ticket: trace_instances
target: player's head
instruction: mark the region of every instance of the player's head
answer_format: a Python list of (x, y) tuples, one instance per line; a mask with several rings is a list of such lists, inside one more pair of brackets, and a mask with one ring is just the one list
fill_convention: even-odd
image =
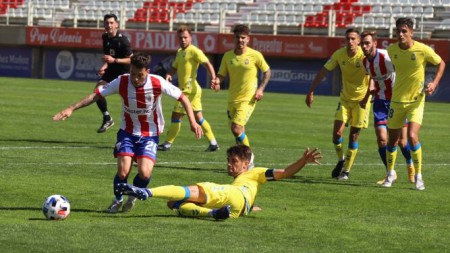
[(375, 56), (377, 44), (377, 38), (376, 31), (363, 31), (365, 32), (361, 33), (361, 47), (366, 57), (371, 57)]
[(105, 31), (109, 34), (114, 36), (118, 29), (118, 20), (116, 15), (114, 14), (106, 14), (104, 17), (103, 22), (104, 20), (104, 25)]
[(151, 59), (150, 55), (149, 55), (142, 53), (136, 53), (131, 57), (130, 72), (130, 77), (132, 84), (136, 87), (138, 87), (144, 85), (146, 81), (147, 77), (150, 72), (150, 67)]
[(407, 43), (412, 40), (414, 23), (412, 19), (410, 18), (400, 18), (396, 20), (396, 32), (398, 40), (401, 43)]
[(347, 30), (346, 30), (345, 34), (346, 44), (347, 49), (353, 51), (357, 50), (358, 46), (359, 48), (360, 40), (360, 35), (358, 30), (351, 28)]
[(246, 171), (250, 162), (252, 154), (251, 148), (247, 146), (242, 144), (238, 144), (228, 148), (227, 153), (227, 160), (228, 174), (231, 176), (236, 177), (243, 172)]
[(177, 35), (179, 42), (181, 48), (184, 49), (188, 47), (191, 44), (192, 40), (192, 32), (190, 27), (185, 25), (181, 25), (177, 30)]
[(236, 49), (242, 49), (246, 48), (248, 43), (249, 43), (250, 38), (249, 33), (250, 35), (250, 30), (247, 26), (240, 24), (239, 24), (235, 26), (233, 30), (235, 46)]

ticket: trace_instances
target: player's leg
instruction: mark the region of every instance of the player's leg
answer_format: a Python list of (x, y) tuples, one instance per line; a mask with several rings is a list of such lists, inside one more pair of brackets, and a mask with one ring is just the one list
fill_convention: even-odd
[(411, 152), (409, 143), (407, 138), (407, 134), (408, 124), (406, 124), (402, 129), (402, 131), (399, 142), (399, 146), (402, 153), (405, 159), (407, 167), (408, 179), (411, 183), (415, 183), (415, 169), (411, 155)]
[(236, 103), (230, 103), (228, 109), (228, 116), (231, 123), (230, 128), (231, 126), (231, 131), (235, 138), (237, 144), (243, 144), (247, 146), (250, 146), (249, 138), (245, 131), (245, 126), (252, 114), (254, 110), (256, 105), (256, 101), (248, 101), (250, 102)]
[(344, 166), (345, 159), (344, 155), (343, 146), (343, 133), (345, 129), (346, 124), (349, 119), (349, 113), (345, 105), (345, 103), (339, 102), (336, 110), (334, 123), (333, 125), (332, 140), (336, 154), (338, 158), (338, 161), (335, 167), (332, 171), (332, 178), (337, 178), (340, 174)]
[(407, 117), (409, 121), (407, 134), (408, 136), (408, 141), (410, 145), (411, 153), (412, 158), (416, 172), (415, 177), (415, 186), (417, 190), (425, 190), (424, 182), (422, 176), (422, 151), (421, 144), (419, 140), (419, 132), (422, 124), (424, 108), (424, 102), (419, 103), (414, 103), (410, 104), (407, 113)]
[(388, 131), (388, 143), (386, 149), (386, 150), (387, 172), (385, 181), (383, 184), (384, 187), (391, 187), (392, 185), (396, 180), (397, 176), (395, 170), (395, 164), (397, 156), (398, 142), (399, 141), (402, 129), (400, 128), (395, 129), (389, 128)]
[[(385, 175), (387, 174), (386, 149), (387, 143), (387, 121), (390, 103), (390, 101), (379, 99), (375, 99), (373, 102), (373, 114), (375, 134), (377, 139), (378, 152), (383, 163), (385, 171)], [(380, 180), (376, 182), (380, 185), (383, 184), (385, 180), (385, 176)]]
[(343, 121), (339, 120), (335, 120), (334, 123), (333, 128), (332, 139), (334, 146), (335, 151), (338, 158), (338, 162), (335, 167), (332, 171), (332, 178), (337, 178), (341, 172), (344, 166), (345, 159), (343, 149), (343, 139), (342, 135), (344, 130), (345, 130), (345, 124)]
[[(151, 180), (151, 176), (156, 159), (156, 153), (157, 147), (158, 137), (140, 137), (134, 144), (135, 156), (134, 156), (137, 161), (137, 166), (138, 172), (134, 178), (133, 182), (133, 186), (140, 188), (147, 188)], [(122, 208), (122, 211), (125, 212), (129, 211), (135, 206), (136, 198), (133, 196), (129, 196)]]
[(117, 192), (117, 190), (116, 186), (121, 183), (127, 183), (127, 179), (132, 167), (133, 162), (133, 158), (130, 156), (124, 156), (120, 155), (118, 156), (117, 157), (117, 172), (114, 178), (113, 183), (113, 189), (115, 197), (110, 205), (107, 210), (107, 212), (112, 213), (117, 213), (122, 206), (123, 204), (123, 196), (121, 193)]
[(182, 110), (184, 110), (182, 107), (180, 102), (176, 102), (178, 103), (175, 106), (174, 110), (172, 113), (171, 119), (171, 123), (169, 129), (167, 133), (167, 137), (166, 141), (162, 144), (158, 146), (158, 150), (161, 151), (166, 151), (170, 150), (171, 146), (175, 140), (176, 137), (179, 133), (181, 129), (181, 121), (184, 115), (181, 111), (180, 113), (180, 106)]
[[(98, 133), (102, 133), (104, 132), (114, 125), (114, 122), (108, 111), (107, 104), (107, 102), (105, 98), (101, 98), (97, 100), (96, 103), (103, 116), (103, 120), (101, 125), (97, 131)], [(96, 88), (100, 86), (102, 86), (108, 83), (108, 82), (104, 80), (100, 80), (96, 85)]]
[(411, 154), (415, 169), (415, 181), (416, 189), (419, 190), (424, 190), (425, 188), (422, 176), (422, 151), (421, 144), (418, 137), (421, 125), (415, 122), (409, 122), (408, 129), (408, 141), (410, 145), (411, 149)]
[(134, 142), (137, 140), (134, 140), (133, 136), (129, 134), (122, 130), (119, 130), (117, 134), (117, 139), (114, 150), (113, 154), (117, 159), (117, 172), (113, 180), (113, 190), (115, 197), (112, 203), (108, 208), (107, 211), (111, 213), (116, 213), (121, 207), (123, 203), (123, 198), (122, 194), (118, 193), (116, 188), (117, 184), (123, 183), (127, 183), (128, 176), (131, 170), (133, 162), (134, 150)]
[(211, 127), (209, 123), (204, 117), (202, 113), (202, 107), (201, 98), (202, 92), (201, 87), (197, 86), (196, 92), (190, 96), (190, 100), (192, 108), (193, 109), (196, 121), (202, 128), (204, 135), (209, 142), (208, 148), (204, 151), (208, 151), (213, 152), (219, 150), (219, 147)]
[(213, 152), (219, 150), (219, 147), (214, 135), (211, 127), (209, 123), (203, 116), (202, 111), (194, 111), (194, 114), (197, 122), (202, 128), (204, 134), (209, 142), (209, 145), (208, 148), (204, 151), (208, 151)]

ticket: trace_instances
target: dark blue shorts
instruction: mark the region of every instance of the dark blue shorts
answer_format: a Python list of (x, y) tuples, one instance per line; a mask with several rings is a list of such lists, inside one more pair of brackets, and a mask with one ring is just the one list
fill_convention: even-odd
[(159, 141), (159, 136), (144, 137), (146, 136), (136, 136), (129, 133), (121, 129), (117, 132), (117, 141), (115, 145), (114, 152), (114, 157), (121, 156), (129, 156), (135, 158), (133, 159), (145, 158), (152, 159), (155, 163), (156, 159), (157, 148)]
[(386, 125), (390, 106), (390, 101), (388, 100), (375, 99), (373, 103), (374, 124), (376, 127), (380, 125)]

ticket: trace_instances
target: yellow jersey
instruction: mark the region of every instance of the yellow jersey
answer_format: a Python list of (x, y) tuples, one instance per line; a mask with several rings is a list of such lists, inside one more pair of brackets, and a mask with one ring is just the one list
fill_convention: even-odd
[[(273, 177), (266, 177), (266, 172), (273, 169), (271, 169), (260, 167), (256, 167), (252, 169), (241, 174), (237, 177), (233, 181), (232, 185), (239, 188), (246, 200), (246, 209), (245, 214), (250, 213), (250, 209), (253, 205), (260, 185), (265, 183), (269, 180), (273, 180)], [(273, 176), (273, 170), (272, 173), (268, 173)]]
[(229, 103), (250, 101), (255, 95), (258, 84), (258, 69), (263, 72), (269, 71), (269, 66), (260, 52), (251, 48), (247, 47), (246, 52), (241, 55), (236, 55), (233, 49), (225, 53), (222, 59), (218, 74), (224, 77), (229, 76), (229, 90), (228, 101)]
[(178, 83), (179, 88), (186, 94), (195, 93), (200, 87), (197, 82), (197, 71), (199, 67), (199, 63), (200, 64), (210, 61), (206, 56), (200, 49), (193, 45), (189, 45), (186, 49), (179, 48), (172, 66), (177, 69)]
[(367, 91), (369, 83), (369, 76), (366, 72), (362, 61), (365, 56), (360, 46), (356, 55), (352, 57), (348, 56), (346, 48), (342, 48), (335, 51), (331, 57), (324, 66), (329, 72), (339, 66), (342, 74), (342, 89), (340, 94), (340, 98), (345, 101), (355, 102), (360, 101), (363, 99)]
[(425, 70), (427, 62), (436, 65), (442, 61), (441, 57), (435, 53), (431, 47), (417, 41), (414, 41), (414, 45), (410, 48), (406, 50), (402, 50), (397, 43), (390, 45), (387, 49), (389, 55), (395, 68), (396, 74), (395, 84), (392, 93), (392, 97), (391, 101), (396, 102), (420, 102), (425, 100), (424, 86), (425, 78)]

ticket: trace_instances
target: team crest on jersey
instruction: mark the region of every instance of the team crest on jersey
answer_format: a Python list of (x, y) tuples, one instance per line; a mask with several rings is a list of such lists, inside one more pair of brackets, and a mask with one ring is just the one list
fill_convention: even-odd
[(360, 68), (361, 65), (360, 62), (357, 62), (356, 64), (356, 68)]
[(247, 59), (249, 58), (245, 59), (244, 63), (247, 65), (249, 64), (249, 59)]
[(345, 61), (342, 61), (342, 65), (345, 66)]
[(394, 56), (394, 59), (398, 59), (398, 55), (396, 53)]
[(115, 50), (114, 49), (110, 49), (109, 52), (109, 53), (111, 56), (115, 56)]
[(411, 55), (411, 60), (414, 61), (416, 60), (416, 57), (414, 53)]

